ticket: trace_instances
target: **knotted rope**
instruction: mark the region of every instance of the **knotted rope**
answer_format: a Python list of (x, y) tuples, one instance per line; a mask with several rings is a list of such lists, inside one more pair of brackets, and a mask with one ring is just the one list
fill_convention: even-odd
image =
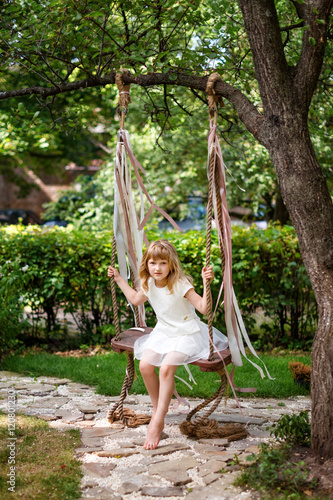
[[(221, 378), (220, 386), (216, 393), (192, 410), (187, 416), (186, 420), (180, 424), (180, 429), (183, 434), (200, 438), (226, 437), (230, 440), (242, 439), (248, 434), (243, 425), (234, 424), (220, 427), (216, 420), (209, 420), (208, 418), (216, 409), (220, 403), (225, 391), (227, 378), (223, 369), (219, 374)], [(219, 176), (217, 170), (217, 150), (213, 142), (209, 152), (208, 167), (208, 176), (209, 182), (207, 212), (207, 225), (206, 232), (207, 236), (206, 249), (206, 266), (210, 266), (211, 248), (211, 238), (212, 220), (213, 202), (215, 199), (215, 220), (217, 217), (219, 227), (222, 227), (222, 205), (220, 195), (220, 187)], [(208, 77), (206, 91), (208, 94), (209, 117), (216, 127), (218, 114), (218, 106), (223, 104), (222, 98), (216, 95), (214, 89), (215, 83), (221, 79), (220, 75), (215, 72)], [(207, 316), (208, 330), (210, 342), (210, 354), (209, 361), (214, 359), (212, 300), (210, 283), (208, 279), (206, 282), (207, 296)], [(223, 242), (219, 239), (219, 243), (222, 261), (222, 274), (224, 273), (225, 261)], [(201, 416), (197, 416), (193, 422), (190, 421), (192, 417), (201, 410), (212, 403), (211, 407)]]
[(222, 97), (220, 95), (216, 95), (215, 88), (214, 88), (217, 81), (222, 81), (221, 77), (215, 70), (209, 77), (207, 81), (206, 91), (208, 95), (208, 101), (209, 115), (210, 119), (214, 119), (215, 126), (217, 122), (218, 110), (218, 106), (223, 107), (224, 105)]
[[(127, 366), (126, 373), (119, 399), (117, 403), (107, 412), (107, 418), (110, 423), (119, 420), (125, 425), (131, 427), (135, 427), (149, 422), (151, 417), (144, 414), (137, 415), (132, 410), (123, 407), (124, 400), (128, 395), (134, 380), (135, 372), (134, 355), (130, 351), (127, 355)], [(117, 113), (120, 119), (120, 145), (119, 157), (122, 157), (123, 148), (124, 148), (122, 133), (124, 126), (125, 116), (128, 110), (128, 105), (131, 101), (130, 92), (130, 84), (124, 84), (122, 78), (122, 73), (116, 73), (116, 82), (119, 93), (119, 99), (117, 107)], [(111, 294), (112, 298), (116, 340), (119, 341), (120, 339), (119, 314), (116, 297), (116, 287), (113, 275), (111, 278)], [(116, 237), (113, 233), (111, 261), (112, 268), (115, 266), (116, 250)], [(135, 326), (140, 326), (141, 319), (138, 307), (134, 306)], [(134, 287), (136, 286), (134, 273), (131, 266), (131, 280)]]
[(116, 73), (115, 81), (117, 85), (119, 94), (119, 98), (116, 111), (118, 116), (120, 120), (120, 129), (124, 128), (125, 115), (127, 114), (128, 110), (128, 106), (131, 102), (130, 92), (130, 88), (131, 84), (124, 84), (123, 79), (123, 74), (130, 72), (125, 70), (121, 73)]
[[(220, 190), (216, 190), (218, 180), (218, 176), (216, 174), (216, 151), (214, 146), (213, 146), (210, 153), (208, 173), (209, 185), (207, 211), (207, 221), (206, 232), (207, 236), (206, 251), (206, 266), (210, 266), (211, 246), (212, 211), (213, 207), (214, 187), (215, 187), (216, 198)], [(216, 126), (218, 114), (218, 106), (223, 104), (222, 97), (216, 95), (214, 87), (216, 82), (221, 81), (221, 77), (216, 71), (209, 76), (207, 83), (206, 90), (208, 94), (208, 99), (209, 117), (214, 120)], [(213, 319), (211, 290), (210, 283), (207, 279), (206, 283), (207, 293), (207, 307), (208, 305), (207, 319), (210, 342), (210, 354), (209, 361), (213, 360), (214, 355), (213, 336), (213, 329), (212, 325)], [(224, 262), (224, 252), (222, 248), (221, 255), (223, 260), (222, 267), (222, 272), (223, 274)]]

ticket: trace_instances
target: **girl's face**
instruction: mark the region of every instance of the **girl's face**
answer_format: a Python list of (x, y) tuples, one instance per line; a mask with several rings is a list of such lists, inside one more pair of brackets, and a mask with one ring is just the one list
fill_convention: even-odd
[(170, 272), (170, 266), (168, 260), (152, 259), (148, 259), (148, 270), (149, 274), (155, 281), (156, 287), (162, 287), (166, 286), (168, 276)]

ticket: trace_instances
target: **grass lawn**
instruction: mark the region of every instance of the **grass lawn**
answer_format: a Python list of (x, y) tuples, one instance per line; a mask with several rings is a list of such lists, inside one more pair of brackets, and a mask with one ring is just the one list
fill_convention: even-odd
[[(1, 369), (20, 373), (35, 377), (40, 376), (52, 376), (70, 379), (74, 381), (94, 386), (99, 394), (114, 396), (120, 394), (125, 374), (127, 361), (125, 354), (111, 353), (86, 357), (61, 357), (57, 355), (45, 353), (29, 354), (22, 356), (15, 355), (8, 357), (3, 361)], [(244, 366), (235, 368), (234, 380), (235, 386), (240, 388), (251, 387), (257, 387), (256, 397), (284, 398), (299, 395), (310, 395), (309, 390), (299, 386), (295, 385), (287, 366), (290, 361), (298, 361), (311, 365), (310, 354), (298, 355), (280, 355), (264, 354), (259, 357), (266, 365), (274, 380), (262, 379), (258, 371), (244, 358)], [(189, 389), (184, 383), (176, 379), (176, 386), (178, 391), (182, 396), (193, 397), (208, 397), (218, 389), (219, 377), (216, 373), (202, 373), (197, 366), (190, 366), (191, 371), (198, 385), (191, 383), (193, 390)], [(138, 363), (135, 362), (138, 376), (134, 382), (131, 393), (146, 394), (146, 390), (138, 369)], [(179, 367), (176, 374), (188, 382), (188, 375), (183, 367)], [(237, 394), (243, 397), (247, 395), (253, 396), (254, 393)], [(251, 356), (248, 357), (260, 365), (257, 359)]]
[[(15, 498), (41, 500), (63, 500), (81, 498), (80, 483), (82, 475), (80, 467), (81, 463), (74, 458), (74, 449), (80, 445), (79, 430), (71, 430), (60, 432), (49, 427), (47, 423), (30, 416), (26, 416), (17, 414), (15, 418), (15, 441), (9, 440), (8, 417), (0, 411), (0, 500), (8, 500)], [(11, 479), (15, 486), (6, 482)], [(10, 450), (9, 443), (15, 443)], [(7, 488), (14, 488), (12, 491)]]

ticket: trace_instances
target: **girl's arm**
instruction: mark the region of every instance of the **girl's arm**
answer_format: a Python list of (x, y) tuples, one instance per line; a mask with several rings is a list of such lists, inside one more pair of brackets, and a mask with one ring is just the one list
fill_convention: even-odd
[(204, 288), (202, 297), (194, 291), (193, 287), (184, 295), (196, 309), (201, 313), (205, 315), (207, 314), (207, 295), (208, 293), (206, 284), (206, 280), (213, 281), (214, 277), (212, 266), (207, 267), (205, 266), (202, 270), (202, 276)]
[(113, 276), (115, 281), (126, 297), (129, 302), (134, 306), (138, 306), (144, 303), (148, 299), (141, 290), (137, 291), (132, 288), (121, 276), (117, 270), (111, 266), (109, 266), (108, 271), (108, 276), (111, 277)]

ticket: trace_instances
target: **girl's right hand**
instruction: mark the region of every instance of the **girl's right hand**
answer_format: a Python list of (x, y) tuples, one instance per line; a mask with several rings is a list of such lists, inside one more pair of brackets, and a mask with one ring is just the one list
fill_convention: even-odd
[(108, 271), (108, 277), (112, 277), (113, 276), (115, 280), (115, 282), (120, 275), (117, 269), (111, 266), (109, 266)]

